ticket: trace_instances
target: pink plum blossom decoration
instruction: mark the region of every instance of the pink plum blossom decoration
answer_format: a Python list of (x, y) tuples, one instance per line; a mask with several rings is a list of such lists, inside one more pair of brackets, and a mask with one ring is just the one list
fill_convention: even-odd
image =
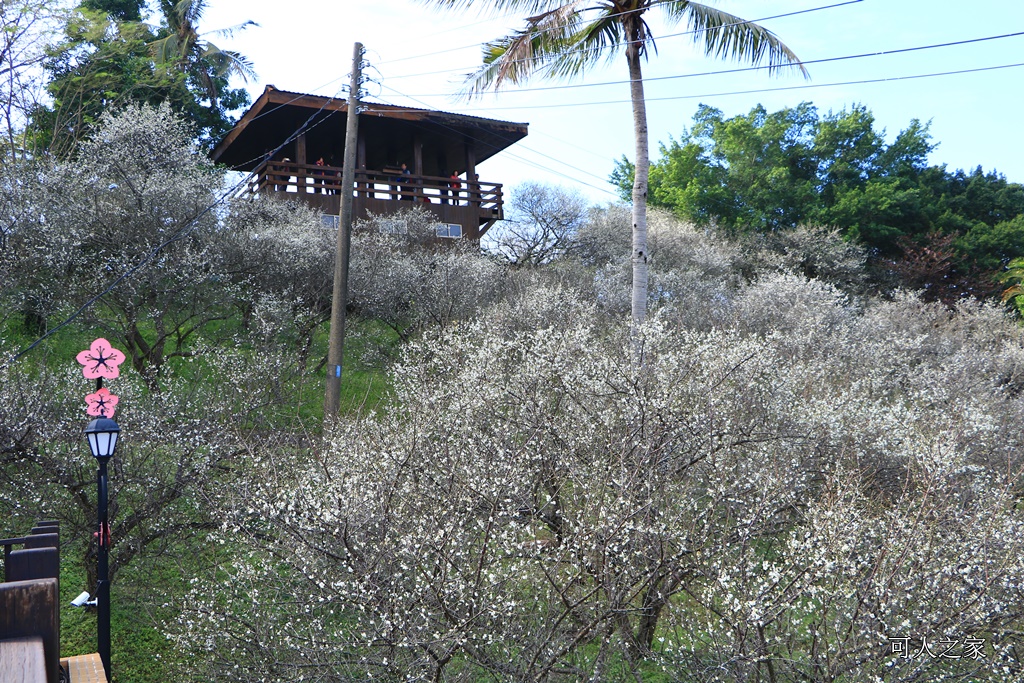
[(87, 414), (91, 416), (112, 418), (119, 399), (116, 395), (111, 394), (107, 388), (100, 388), (96, 393), (90, 394), (85, 397), (87, 405)]
[(89, 349), (79, 353), (76, 358), (78, 362), (82, 364), (84, 377), (88, 379), (98, 379), (102, 378), (113, 379), (119, 376), (118, 365), (125, 361), (125, 355), (120, 351), (112, 347), (110, 343), (104, 338), (99, 338), (93, 341)]

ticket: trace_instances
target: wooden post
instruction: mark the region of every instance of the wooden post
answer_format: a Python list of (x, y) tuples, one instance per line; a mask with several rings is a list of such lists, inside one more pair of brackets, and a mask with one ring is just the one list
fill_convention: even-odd
[(296, 170), (296, 180), (297, 192), (304, 193), (308, 192), (307, 185), (307, 171), (303, 166), (307, 164), (307, 160), (306, 137), (305, 133), (300, 133), (295, 141), (296, 149), (296, 156), (295, 163), (300, 166)]
[(476, 178), (475, 157), (475, 150), (472, 142), (467, 142), (465, 146), (466, 152), (466, 182), (468, 194), (468, 205), (479, 209), (480, 201), (479, 185)]
[(413, 174), (418, 178), (415, 182), (416, 191), (416, 195), (415, 199), (417, 202), (421, 200), (423, 195), (423, 153), (423, 144), (419, 132), (415, 132), (413, 142)]
[(305, 133), (300, 133), (295, 140), (296, 150), (296, 155), (295, 162), (298, 164), (303, 165), (307, 164), (306, 137)]
[(419, 132), (414, 133), (413, 152), (413, 173), (419, 176), (423, 176), (423, 144)]
[(361, 65), (363, 46), (357, 42), (354, 47), (353, 62), (347, 110), (345, 151), (341, 187), (341, 207), (336, 246), (331, 317), (324, 410), (324, 423), (329, 423), (337, 417), (340, 409), (340, 391), (346, 319), (347, 287), (352, 216), (353, 191), (358, 134), (359, 89), (361, 82)]

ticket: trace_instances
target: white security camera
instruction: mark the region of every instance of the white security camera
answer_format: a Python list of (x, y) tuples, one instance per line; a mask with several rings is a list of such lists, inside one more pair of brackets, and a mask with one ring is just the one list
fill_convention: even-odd
[(90, 596), (89, 592), (81, 592), (77, 597), (72, 600), (70, 604), (75, 607), (81, 607), (85, 606), (89, 604)]

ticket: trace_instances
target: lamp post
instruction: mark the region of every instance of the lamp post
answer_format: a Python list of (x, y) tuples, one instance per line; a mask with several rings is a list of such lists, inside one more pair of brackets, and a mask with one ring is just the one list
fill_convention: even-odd
[(91, 420), (85, 430), (91, 452), (98, 463), (98, 531), (96, 535), (98, 542), (97, 574), (98, 578), (96, 595), (98, 615), (97, 623), (98, 639), (98, 650), (104, 669), (107, 680), (111, 682), (110, 641), (110, 589), (108, 559), (110, 544), (110, 533), (108, 521), (108, 491), (107, 464), (115, 451), (120, 429), (114, 420), (104, 417)]

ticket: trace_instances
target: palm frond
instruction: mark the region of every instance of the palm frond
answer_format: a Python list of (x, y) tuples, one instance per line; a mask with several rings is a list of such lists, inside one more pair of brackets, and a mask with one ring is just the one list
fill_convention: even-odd
[(255, 80), (257, 76), (252, 61), (237, 51), (222, 50), (212, 43), (206, 42), (202, 54), (203, 59), (213, 66), (213, 73), (217, 76), (223, 76), (233, 74), (239, 75), (244, 81)]
[(206, 8), (206, 0), (181, 0), (175, 4), (173, 12), (179, 25), (187, 25), (195, 26), (199, 23)]
[(233, 38), (235, 34), (251, 26), (259, 27), (258, 23), (252, 20), (248, 20), (244, 22), (230, 27), (203, 32), (203, 35), (211, 35), (219, 37)]
[(505, 83), (519, 84), (525, 81), (532, 73), (543, 69), (567, 50), (567, 42), (578, 32), (579, 18), (579, 8), (586, 0), (574, 0), (570, 2), (557, 3), (558, 6), (526, 19), (527, 26), (522, 30), (484, 45), (482, 67), (468, 75), (460, 95), (468, 99), (491, 88), (498, 89)]
[(731, 59), (758, 66), (766, 61), (770, 74), (775, 74), (787, 67), (795, 67), (807, 78), (808, 73), (798, 57), (771, 31), (757, 24), (706, 5), (685, 0), (661, 0), (658, 4), (672, 20), (684, 20), (694, 32), (693, 39), (695, 44), (702, 44), (706, 55), (724, 59)]
[(177, 35), (173, 33), (165, 37), (158, 39), (150, 43), (150, 52), (154, 59), (159, 64), (166, 64), (174, 62), (179, 59), (179, 43)]
[(617, 58), (620, 52), (617, 48), (626, 45), (625, 26), (614, 13), (608, 13), (595, 20), (587, 22), (573, 35), (565, 41), (566, 48), (555, 57), (547, 69), (547, 75), (561, 79), (570, 79), (584, 75), (586, 70), (602, 60), (611, 61)]
[(459, 96), (469, 99), (491, 89), (496, 90), (507, 84), (521, 84), (530, 76), (539, 72), (548, 77), (567, 79), (579, 76), (598, 61), (613, 59), (635, 39), (640, 56), (647, 57), (649, 50), (657, 51), (650, 29), (643, 16), (647, 11), (656, 7), (664, 11), (672, 21), (685, 21), (693, 31), (693, 39), (709, 56), (734, 59), (756, 65), (767, 62), (769, 73), (776, 73), (786, 67), (796, 67), (806, 76), (807, 72), (797, 56), (768, 29), (706, 5), (685, 0), (642, 0), (624, 10), (622, 3), (610, 0), (525, 0), (419, 0), (448, 9), (466, 9), (483, 5), (498, 12), (539, 11), (526, 19), (526, 28), (484, 45), (482, 67), (468, 75)]
[(561, 5), (565, 4), (565, 0), (417, 0), (421, 4), (439, 7), (443, 10), (476, 10), (482, 15), (498, 15), (511, 13), (528, 15), (548, 12), (556, 9)]

